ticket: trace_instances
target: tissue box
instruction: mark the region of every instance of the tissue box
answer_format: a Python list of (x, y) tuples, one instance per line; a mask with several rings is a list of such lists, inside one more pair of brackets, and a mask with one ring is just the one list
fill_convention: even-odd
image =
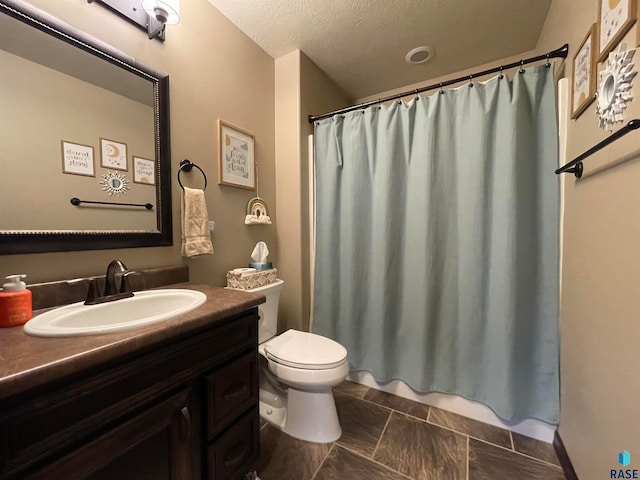
[(255, 272), (247, 274), (235, 273), (232, 271), (227, 272), (226, 279), (227, 277), (227, 287), (242, 290), (247, 290), (267, 285), (276, 281), (277, 279), (277, 269), (273, 268), (273, 269)]

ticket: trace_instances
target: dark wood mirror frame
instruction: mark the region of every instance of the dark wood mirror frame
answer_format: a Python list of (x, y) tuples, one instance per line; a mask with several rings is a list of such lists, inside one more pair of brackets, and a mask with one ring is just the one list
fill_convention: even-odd
[(172, 232), (169, 109), (169, 77), (143, 64), (120, 51), (60, 20), (20, 0), (0, 0), (0, 13), (5, 14), (48, 34), (64, 42), (71, 44), (121, 68), (150, 81), (154, 87), (155, 117), (155, 141), (156, 163), (159, 183), (156, 196), (157, 231), (75, 231), (71, 232), (45, 231), (0, 231), (0, 255), (69, 251), (142, 247), (168, 246), (173, 244)]

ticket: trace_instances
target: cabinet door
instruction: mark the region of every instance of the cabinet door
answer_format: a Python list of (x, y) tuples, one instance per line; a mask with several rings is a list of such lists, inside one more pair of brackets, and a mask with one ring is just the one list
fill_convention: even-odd
[(111, 480), (116, 478), (120, 480), (190, 480), (192, 476), (191, 468), (193, 451), (192, 446), (193, 440), (197, 435), (192, 432), (190, 390), (184, 390), (154, 405), (148, 409), (102, 435), (84, 446), (65, 456), (29, 477), (31, 479), (69, 479)]

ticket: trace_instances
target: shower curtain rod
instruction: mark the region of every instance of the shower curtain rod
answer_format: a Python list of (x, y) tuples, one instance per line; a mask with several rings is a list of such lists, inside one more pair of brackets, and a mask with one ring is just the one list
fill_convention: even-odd
[(544, 54), (486, 70), (462, 77), (408, 91), (352, 106), (319, 115), (309, 115), (308, 118), (309, 123), (319, 120), (331, 117), (337, 114), (342, 114), (357, 110), (362, 109), (378, 104), (416, 94), (444, 87), (465, 81), (472, 81), (474, 78), (498, 72), (502, 73), (504, 70), (543, 60), (548, 60), (552, 58), (567, 58), (569, 45), (565, 43), (562, 47)]

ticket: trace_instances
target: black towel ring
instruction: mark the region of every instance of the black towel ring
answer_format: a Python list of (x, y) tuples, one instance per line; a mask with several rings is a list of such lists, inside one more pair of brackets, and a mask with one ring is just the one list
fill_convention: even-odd
[(204, 178), (204, 185), (203, 190), (206, 190), (207, 184), (207, 178), (204, 172), (199, 166), (187, 159), (182, 159), (180, 165), (178, 172), (178, 182), (181, 188), (184, 190), (184, 187), (180, 180), (180, 174), (183, 170), (186, 172), (190, 172), (193, 167), (197, 168), (202, 174)]

